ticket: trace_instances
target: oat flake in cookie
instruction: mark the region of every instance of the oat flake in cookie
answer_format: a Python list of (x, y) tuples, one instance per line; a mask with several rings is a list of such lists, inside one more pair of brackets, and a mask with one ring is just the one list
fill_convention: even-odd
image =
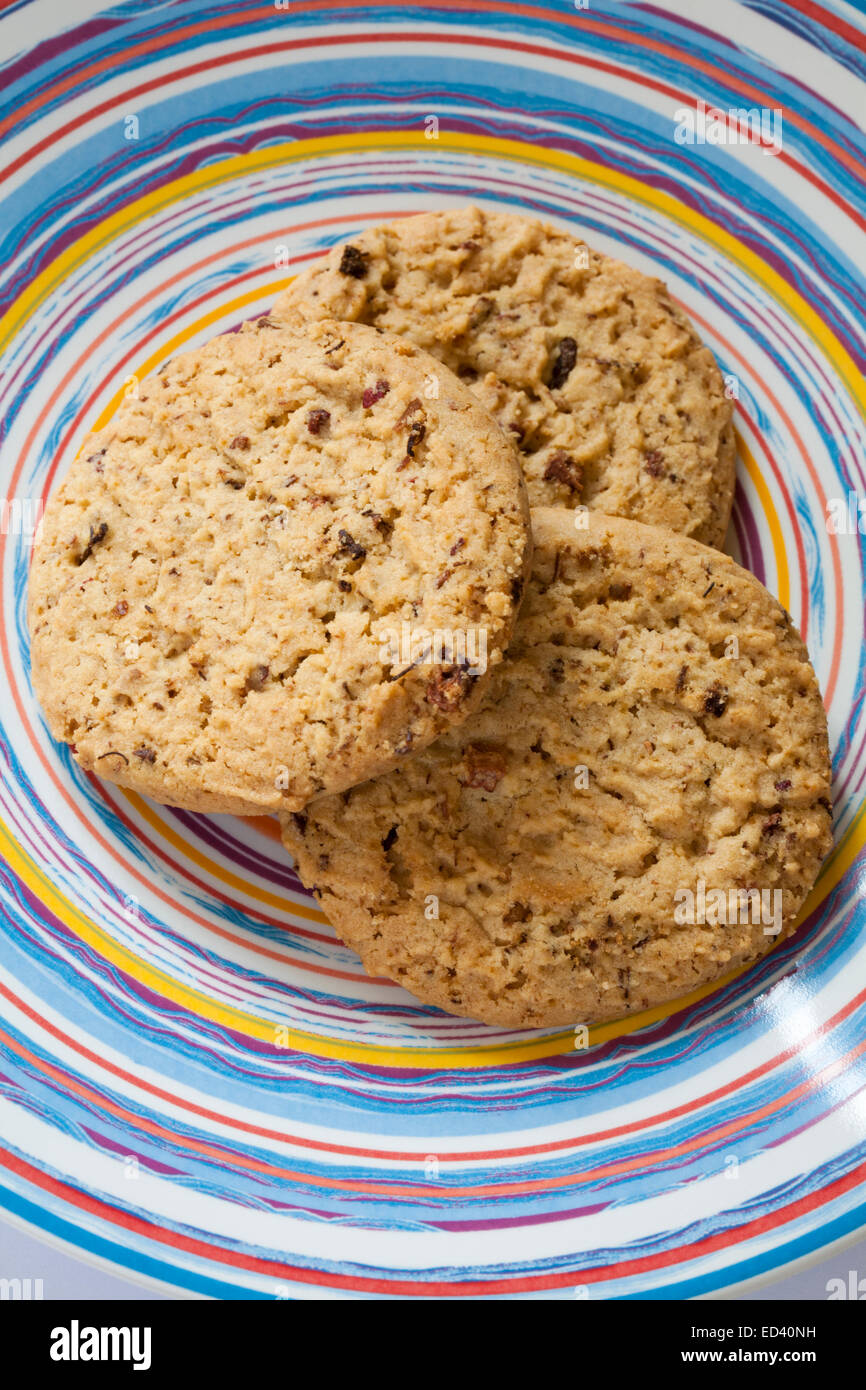
[[(285, 843), (337, 931), (373, 975), (389, 977), (441, 1009), (508, 1027), (589, 1024), (665, 1003), (756, 959), (777, 940), (771, 907), (778, 902), (781, 930), (790, 929), (830, 845), (830, 773), (826, 722), (818, 685), (803, 644), (786, 614), (759, 582), (724, 555), (684, 538), (633, 522), (590, 514), (588, 530), (577, 531), (565, 509), (534, 510), (535, 565), (512, 642), (476, 714), (394, 772), (310, 807), (304, 819), (283, 816)], [(766, 890), (766, 915), (752, 898), (743, 910), (737, 889)], [(713, 892), (725, 893), (725, 923)]]
[[(34, 686), (55, 737), (71, 743), (82, 767), (165, 802), (194, 810), (251, 813), (303, 806), (315, 793), (340, 790), (395, 763), (468, 715), (510, 636), (529, 558), (528, 509), (519, 467), (503, 434), (464, 386), (415, 347), (363, 326), (317, 324), (301, 332), (266, 318), (173, 360), (86, 445), (48, 506), (29, 581)], [(441, 634), (424, 661), (389, 659), (405, 623), (410, 634)], [(438, 377), (438, 399), (425, 394), (432, 372)]]
[(439, 358), (466, 381), (514, 440), (526, 475), (531, 505), (578, 505), (663, 526), (715, 546), (723, 542), (733, 498), (735, 451), (731, 406), (716, 362), (660, 281), (593, 250), (555, 227), (515, 215), (469, 207), (420, 215), (365, 230), (297, 277), (277, 303), (275, 313), (367, 322), (398, 333)]

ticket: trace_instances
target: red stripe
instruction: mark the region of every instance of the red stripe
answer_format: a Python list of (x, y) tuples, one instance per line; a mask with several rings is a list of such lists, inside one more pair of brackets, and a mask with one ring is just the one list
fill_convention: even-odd
[[(866, 1039), (787, 1092), (745, 1116), (715, 1126), (677, 1145), (556, 1177), (462, 1187), (418, 1184), (403, 1185), (387, 1180), (380, 1181), (315, 1175), (232, 1152), (227, 1159), (236, 1167), (287, 1179), (300, 1185), (350, 1194), (366, 1193), (378, 1199), (395, 1198), (470, 1198), (544, 1195), (562, 1189), (595, 1184), (605, 1180), (630, 1176), (646, 1169), (668, 1165), (688, 1155), (700, 1154), (724, 1139), (731, 1139), (819, 1089), (825, 1089), (831, 1106), (837, 1102), (830, 1083), (866, 1052)], [(185, 1136), (155, 1122), (136, 1115), (104, 1097), (100, 1093), (53, 1064), (42, 1062), (37, 1056), (0, 1029), (0, 1038), (12, 1052), (65, 1088), (137, 1130), (160, 1137), (187, 1151), (227, 1161), (226, 1146)], [(569, 1213), (559, 1213), (559, 1220), (569, 1219)], [(515, 1224), (533, 1224), (532, 1218)]]
[(857, 1187), (866, 1176), (866, 1162), (821, 1190), (734, 1228), (674, 1249), (590, 1268), (505, 1279), (460, 1281), (390, 1278), (374, 1278), (312, 1269), (250, 1255), (165, 1228), (88, 1194), (42, 1172), (16, 1156), (0, 1148), (0, 1164), (33, 1185), (105, 1222), (162, 1245), (239, 1270), (310, 1285), (407, 1296), (467, 1296), (540, 1290), (604, 1282), (670, 1268), (760, 1236), (823, 1207)]
[(840, 18), (830, 10), (814, 3), (810, 0), (788, 0), (794, 9), (819, 22), (823, 27), (827, 28), (843, 37), (852, 46), (866, 52), (866, 38), (861, 31)]
[[(827, 1036), (866, 1002), (865, 988), (833, 1016), (801, 1040), (729, 1083), (694, 1099), (650, 1117), (598, 1131), (540, 1144), (485, 1150), (438, 1152), (439, 1161), (456, 1163), (479, 1160), (500, 1160), (557, 1153), (570, 1148), (579, 1149), (621, 1137), (634, 1135), (683, 1117), (731, 1096), (739, 1089), (744, 1089), (802, 1053), (813, 1043)], [(166, 1101), (181, 1109), (247, 1134), (320, 1152), (397, 1161), (418, 1161), (423, 1155), (411, 1150), (386, 1150), (329, 1143), (248, 1123), (219, 1113), (175, 1095), (114, 1064), (76, 1041), (42, 1017), (1, 982), (0, 993), (41, 1029), (90, 1062), (137, 1089)]]

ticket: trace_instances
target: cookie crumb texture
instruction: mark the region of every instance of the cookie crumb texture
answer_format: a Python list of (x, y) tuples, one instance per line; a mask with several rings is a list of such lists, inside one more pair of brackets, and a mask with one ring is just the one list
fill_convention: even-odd
[[(764, 934), (764, 923), (677, 924), (677, 892), (699, 888), (780, 890), (784, 931), (791, 927), (831, 843), (830, 774), (826, 720), (815, 675), (791, 619), (759, 583), (724, 554), (638, 523), (592, 515), (586, 532), (576, 532), (567, 510), (534, 510), (535, 564), (513, 641), (476, 714), (395, 772), (310, 806), (304, 824), (284, 817), (284, 841), (340, 936), (359, 953), (369, 974), (388, 977), (448, 1012), (514, 1028), (590, 1024), (666, 1003), (757, 959), (778, 939)], [(725, 655), (732, 634), (740, 646), (736, 659)]]
[[(301, 333), (266, 317), (174, 360), (122, 405), (109, 425), (90, 438), (48, 506), (29, 581), (33, 682), (54, 736), (71, 744), (81, 767), (158, 799), (193, 810), (246, 813), (299, 808), (314, 794), (343, 788), (388, 767), (469, 713), (507, 643), (529, 555), (528, 507), (518, 464), (500, 430), (465, 388), (414, 347), (363, 326), (316, 324)], [(442, 664), (399, 670), (388, 660), (387, 637), (403, 624), (447, 633), (472, 627), (487, 632), (488, 674), (471, 675), (441, 647)], [(429, 401), (422, 390), (433, 368), (442, 376), (439, 399)]]
[(581, 506), (666, 527), (714, 546), (723, 544), (734, 493), (735, 447), (732, 409), (718, 365), (662, 282), (597, 252), (560, 230), (535, 220), (468, 207), (416, 216), (360, 232), (349, 245), (333, 248), (318, 265), (300, 274), (278, 301), (274, 313), (365, 322), (396, 332), (437, 357), (462, 378), (513, 439), (526, 475), (531, 505)]

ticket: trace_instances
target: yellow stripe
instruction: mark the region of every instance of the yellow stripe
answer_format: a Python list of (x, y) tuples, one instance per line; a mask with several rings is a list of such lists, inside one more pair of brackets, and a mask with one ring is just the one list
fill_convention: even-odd
[[(632, 178), (561, 151), (535, 150), (520, 142), (441, 131), (438, 147), (497, 156), (521, 163), (559, 169), (580, 179), (618, 190), (713, 243), (748, 276), (761, 283), (824, 351), (866, 419), (866, 385), (850, 356), (804, 299), (756, 254), (702, 215), (681, 205), (675, 199)], [(190, 195), (242, 176), (316, 156), (385, 148), (429, 148), (422, 132), (379, 132), (293, 142), (237, 156), (180, 178), (109, 217), (70, 246), (34, 280), (0, 320), (0, 351), (4, 350), (20, 327), (77, 267), (140, 222)], [(160, 994), (196, 1014), (258, 1040), (274, 1042), (275, 1025), (183, 986), (119, 945), (65, 899), (0, 823), (10, 864), (42, 901), (100, 955)], [(395, 1066), (463, 1068), (523, 1061), (556, 1055), (573, 1048), (573, 1035), (569, 1030), (541, 1040), (456, 1049), (386, 1048), (374, 1044), (338, 1043), (292, 1029), (291, 1044), (314, 1055)], [(800, 917), (812, 911), (835, 886), (866, 841), (866, 818), (861, 807), (846, 837), (826, 866)], [(590, 1029), (590, 1043), (594, 1045), (655, 1022), (704, 997), (743, 972), (735, 972), (723, 981), (696, 991), (673, 1004)], [(781, 602), (788, 607), (789, 577), (779, 521), (768, 490), (752, 456), (740, 440), (742, 455), (766, 512), (774, 545)], [(261, 298), (278, 283), (251, 291), (204, 316), (197, 325), (182, 330), (141, 365), (144, 375), (192, 335), (232, 310)], [(211, 873), (249, 894), (251, 886), (214, 866), (154, 818), (140, 802), (139, 813)], [(120, 389), (93, 426), (97, 429), (110, 418), (122, 397)], [(264, 900), (289, 905), (269, 893)]]
[(736, 434), (738, 451), (760, 500), (769, 527), (775, 560), (777, 579), (777, 596), (784, 609), (790, 609), (790, 575), (779, 516), (767, 484), (751, 452), (738, 430)]
[(63, 922), (102, 959), (124, 971), (140, 982), (144, 982), (162, 996), (186, 1008), (201, 1004), (203, 1016), (233, 1029), (242, 1018), (255, 1026), (249, 1035), (274, 1041), (274, 1024), (268, 1024), (263, 1027), (261, 1022), (230, 1007), (225, 1007), (177, 982), (156, 967), (149, 964), (143, 970), (140, 958), (116, 941), (66, 899), (35, 862), (19, 845), (4, 822), (0, 821), (0, 841), (6, 861), (23, 883), (27, 885), (49, 911)]

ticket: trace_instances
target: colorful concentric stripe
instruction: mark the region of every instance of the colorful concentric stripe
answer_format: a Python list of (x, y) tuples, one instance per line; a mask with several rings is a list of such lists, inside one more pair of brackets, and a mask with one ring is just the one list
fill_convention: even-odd
[[(586, 1050), (564, 1033), (510, 1034), (427, 1011), (386, 981), (369, 981), (298, 882), (270, 823), (196, 817), (159, 807), (88, 779), (50, 742), (29, 689), (25, 613), (27, 538), (1, 534), (3, 598), (0, 813), (0, 1198), (10, 1214), (90, 1253), (173, 1287), (216, 1297), (536, 1296), (691, 1297), (755, 1276), (863, 1227), (866, 981), (864, 946), (863, 538), (826, 529), (828, 499), (864, 494), (863, 137), (849, 115), (862, 100), (866, 40), (849, 6), (716, 3), (694, 23), (694, 8), (480, 3), (367, 4), (362, 12), (321, 0), (269, 4), (78, 7), (77, 26), (59, 33), (48, 0), (1, 7), (4, 231), (0, 235), (0, 436), (6, 498), (44, 498), (91, 427), (110, 417), (131, 377), (265, 309), (288, 277), (365, 222), (465, 200), (541, 213), (664, 278), (705, 335), (736, 389), (740, 471), (732, 550), (781, 597), (806, 635), (825, 693), (835, 751), (837, 845), (792, 937), (755, 969), (669, 1009), (595, 1031)], [(676, 144), (674, 112), (700, 99), (727, 109), (757, 105), (782, 110), (783, 150)]]

